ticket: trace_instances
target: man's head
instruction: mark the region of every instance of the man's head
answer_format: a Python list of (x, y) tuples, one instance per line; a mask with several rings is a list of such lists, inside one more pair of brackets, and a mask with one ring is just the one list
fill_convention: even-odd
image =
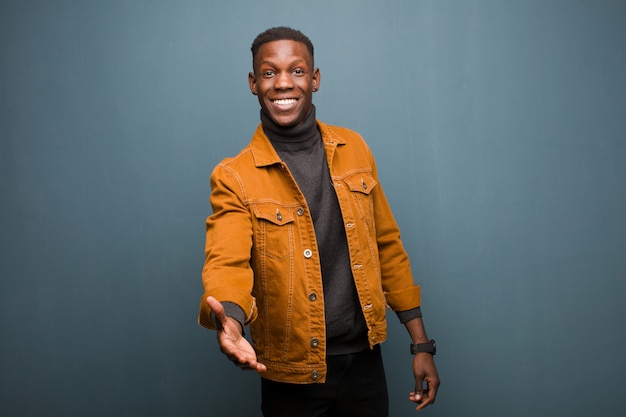
[(253, 65), (253, 72), (249, 72), (249, 84), (251, 92), (258, 96), (259, 102), (264, 113), (280, 126), (286, 127), (299, 126), (313, 110), (312, 93), (318, 90), (320, 82), (320, 74), (318, 69), (314, 67), (313, 46), (310, 40), (298, 30), (282, 27), (270, 29), (258, 35), (252, 45)]

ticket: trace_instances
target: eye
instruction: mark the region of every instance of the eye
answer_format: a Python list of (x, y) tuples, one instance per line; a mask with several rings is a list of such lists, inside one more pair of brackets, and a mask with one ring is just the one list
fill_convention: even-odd
[(293, 73), (296, 75), (304, 75), (305, 73), (305, 71), (303, 69), (297, 68), (293, 70)]
[(268, 78), (274, 76), (274, 71), (270, 70), (266, 70), (261, 73), (263, 77)]

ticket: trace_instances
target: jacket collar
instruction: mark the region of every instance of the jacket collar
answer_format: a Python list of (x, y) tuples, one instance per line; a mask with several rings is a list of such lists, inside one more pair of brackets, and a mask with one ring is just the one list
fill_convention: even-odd
[[(273, 147), (270, 141), (267, 137), (263, 129), (262, 124), (259, 124), (252, 138), (250, 145), (256, 168), (257, 167), (262, 167), (281, 163), (282, 161)], [(316, 119), (316, 121), (322, 136), (322, 140), (325, 144), (329, 142), (333, 142), (338, 145), (345, 144), (345, 141), (338, 135), (334, 132), (332, 128)]]

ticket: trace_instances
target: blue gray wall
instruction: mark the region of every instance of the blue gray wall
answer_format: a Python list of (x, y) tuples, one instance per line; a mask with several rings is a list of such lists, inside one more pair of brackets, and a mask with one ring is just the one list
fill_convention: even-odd
[[(1, 0), (0, 9), (0, 416), (260, 416), (257, 377), (236, 370), (220, 355), (213, 334), (196, 326), (205, 219), (210, 210), (208, 177), (215, 162), (245, 146), (258, 121), (258, 104), (248, 90), (249, 46), (257, 32), (284, 23), (302, 29), (315, 42), (323, 82), (315, 100), (321, 120), (354, 128), (364, 135), (377, 155), (381, 178), (393, 206), (424, 295), (423, 306), (429, 333), (439, 341), (438, 365), (443, 381), (438, 404), (423, 413), (434, 416), (616, 416), (623, 413), (626, 321), (626, 3), (622, 1), (492, 0), (384, 1), (191, 1)], [(406, 398), (412, 386), (407, 336), (392, 315), (385, 351), (393, 417), (415, 415)]]

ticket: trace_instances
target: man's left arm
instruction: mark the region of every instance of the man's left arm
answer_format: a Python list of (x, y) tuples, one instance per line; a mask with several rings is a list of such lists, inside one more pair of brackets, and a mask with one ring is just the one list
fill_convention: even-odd
[[(410, 335), (413, 344), (429, 343), (421, 316), (420, 305), (420, 288), (414, 284), (408, 256), (400, 238), (400, 231), (392, 213), (380, 182), (378, 187), (373, 191), (375, 220), (383, 289), (388, 303), (398, 314)], [(432, 353), (424, 352), (418, 352), (413, 359), (413, 371), (415, 378), (415, 388), (410, 394), (410, 401), (417, 403), (416, 409), (420, 410), (434, 402), (440, 382)], [(372, 174), (379, 183), (376, 165), (373, 157), (370, 153), (372, 170)]]
[[(415, 388), (409, 395), (409, 400), (417, 404), (416, 410), (420, 410), (429, 405), (434, 404), (440, 381), (434, 360), (434, 353), (426, 352), (418, 352), (414, 354), (413, 365), (413, 371), (415, 379)], [(429, 342), (421, 316), (405, 322), (404, 324), (411, 338), (413, 344), (427, 344)]]

